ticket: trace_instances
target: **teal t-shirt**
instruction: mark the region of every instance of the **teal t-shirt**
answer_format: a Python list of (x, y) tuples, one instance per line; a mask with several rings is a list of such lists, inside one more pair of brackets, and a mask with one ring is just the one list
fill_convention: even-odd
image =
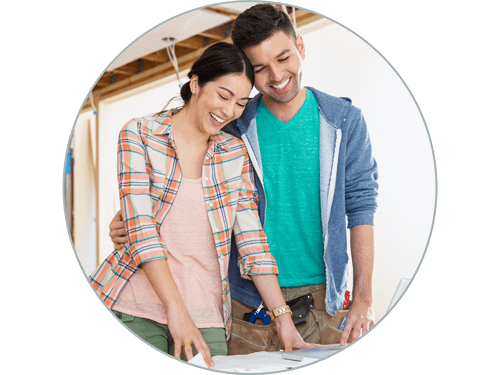
[(266, 197), (266, 207), (265, 232), (268, 238), (271, 251), (277, 262), (279, 271), (278, 279), (281, 287), (291, 287), (326, 283), (320, 205), (319, 114), (318, 103), (314, 94), (308, 89), (306, 99), (296, 116), (286, 123), (279, 120), (269, 111), (261, 100), (257, 110), (257, 130), (262, 161), (264, 186)]

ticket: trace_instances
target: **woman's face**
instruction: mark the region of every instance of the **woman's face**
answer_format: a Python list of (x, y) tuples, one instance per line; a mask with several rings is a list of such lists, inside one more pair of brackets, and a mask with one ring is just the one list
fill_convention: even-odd
[(191, 80), (191, 90), (195, 91), (191, 98), (192, 103), (196, 114), (197, 125), (200, 131), (208, 135), (212, 135), (217, 133), (226, 125), (230, 122), (240, 117), (247, 103), (252, 87), (251, 83), (247, 77), (242, 73), (235, 73), (222, 76), (215, 80), (207, 83), (202, 88), (198, 84), (197, 76), (193, 76)]

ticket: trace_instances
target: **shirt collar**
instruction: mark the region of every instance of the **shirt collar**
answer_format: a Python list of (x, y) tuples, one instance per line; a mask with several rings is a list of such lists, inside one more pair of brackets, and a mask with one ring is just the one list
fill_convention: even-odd
[[(159, 125), (154, 129), (153, 134), (158, 135), (166, 135), (170, 136), (171, 132), (171, 117), (177, 113), (178, 113), (180, 109), (171, 109), (155, 118), (155, 123)], [(227, 153), (229, 150), (229, 146), (227, 145), (227, 141), (226, 137), (222, 131), (218, 132), (210, 137), (210, 144), (213, 142), (217, 148), (224, 149)]]

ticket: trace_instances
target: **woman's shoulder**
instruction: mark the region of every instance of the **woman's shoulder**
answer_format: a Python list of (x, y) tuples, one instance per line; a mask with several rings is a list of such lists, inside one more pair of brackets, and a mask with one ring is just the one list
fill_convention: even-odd
[(230, 152), (236, 152), (245, 153), (247, 152), (246, 147), (243, 141), (235, 136), (221, 130), (220, 135), (223, 140), (227, 146)]
[(150, 114), (140, 117), (134, 117), (126, 122), (122, 129), (123, 130), (141, 133), (145, 132), (150, 133), (156, 133), (161, 128), (168, 126), (170, 122), (170, 117), (163, 115)]

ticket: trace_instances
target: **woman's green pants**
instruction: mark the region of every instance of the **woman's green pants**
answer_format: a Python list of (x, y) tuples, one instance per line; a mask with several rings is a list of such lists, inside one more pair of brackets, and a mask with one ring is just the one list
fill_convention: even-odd
[[(116, 311), (112, 311), (128, 328), (145, 341), (154, 346), (160, 350), (173, 356), (175, 351), (175, 343), (167, 325), (156, 322), (148, 319), (137, 317)], [(203, 338), (210, 349), (211, 356), (222, 355), (227, 355), (227, 343), (225, 337), (225, 328), (207, 328), (199, 330)], [(192, 345), (193, 355), (197, 354), (196, 348)], [(182, 359), (185, 360), (184, 352), (182, 352)]]

